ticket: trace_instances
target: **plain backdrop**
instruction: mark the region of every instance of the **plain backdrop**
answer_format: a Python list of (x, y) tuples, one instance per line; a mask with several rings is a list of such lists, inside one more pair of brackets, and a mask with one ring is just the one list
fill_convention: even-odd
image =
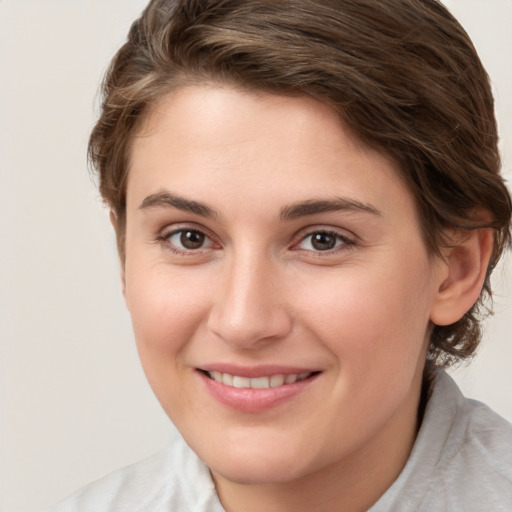
[[(37, 512), (91, 480), (158, 450), (175, 433), (150, 391), (138, 362), (129, 319), (125, 311), (119, 283), (119, 270), (113, 234), (86, 165), (86, 142), (97, 113), (96, 90), (108, 62), (125, 37), (130, 23), (143, 8), (145, 0), (0, 0), (0, 507), (1, 512)], [(447, 3), (471, 35), (493, 81), (497, 103), (505, 171), (511, 177), (512, 147), (512, 2), (508, 0), (452, 0)], [(512, 276), (503, 265), (497, 272), (496, 314), (489, 322), (481, 352), (471, 366), (454, 372), (465, 393), (489, 404), (512, 421), (512, 345), (509, 340), (512, 324)]]

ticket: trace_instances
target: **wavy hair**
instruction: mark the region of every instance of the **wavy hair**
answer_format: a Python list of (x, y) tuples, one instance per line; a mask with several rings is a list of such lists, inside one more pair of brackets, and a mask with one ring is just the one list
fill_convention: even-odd
[(113, 59), (102, 86), (103, 100), (101, 113), (89, 141), (89, 158), (98, 173), (100, 193), (117, 218), (117, 236), (120, 255), (124, 261), (125, 201), (131, 142), (151, 105), (174, 88), (203, 82), (226, 83), (240, 88), (286, 95), (307, 95), (333, 107), (361, 142), (393, 158), (416, 202), (424, 241), (431, 255), (439, 253), (448, 232), (490, 228), (494, 231), (494, 248), (481, 299), (456, 323), (446, 326), (432, 325), (429, 359), (439, 366), (447, 366), (472, 355), (479, 344), (485, 296), (491, 297), (490, 274), (510, 239), (511, 201), (500, 172), (497, 132), (490, 81), (466, 32), (438, 0), (430, 0), (153, 0), (131, 27), (127, 40)]

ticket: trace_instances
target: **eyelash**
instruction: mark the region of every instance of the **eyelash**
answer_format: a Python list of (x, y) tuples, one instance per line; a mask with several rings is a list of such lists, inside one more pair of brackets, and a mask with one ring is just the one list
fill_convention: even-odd
[[(298, 251), (303, 251), (318, 257), (331, 255), (348, 249), (357, 243), (354, 239), (333, 230), (317, 228), (300, 235), (298, 241), (293, 243), (291, 250)], [(157, 241), (166, 247), (166, 249), (177, 255), (190, 256), (199, 255), (212, 249), (211, 245), (217, 244), (204, 230), (192, 227), (180, 227), (164, 233), (158, 237)], [(196, 249), (190, 248), (180, 248), (170, 242), (173, 237), (180, 234), (183, 236), (186, 232), (198, 234), (210, 242), (208, 247), (201, 246)], [(333, 237), (336, 245), (332, 248), (323, 250), (317, 249), (303, 249), (298, 246), (315, 235), (319, 235)]]
[(212, 247), (200, 247), (196, 249), (184, 248), (180, 248), (173, 244), (171, 242), (172, 237), (180, 234), (191, 233), (198, 234), (204, 237), (204, 240), (209, 240), (212, 245), (215, 243), (211, 236), (210, 236), (201, 229), (192, 227), (180, 227), (164, 233), (158, 237), (157, 241), (166, 247), (166, 249), (177, 255), (190, 256), (198, 255), (202, 253), (206, 250), (210, 250)]
[[(355, 240), (339, 233), (339, 232), (333, 230), (317, 228), (317, 229), (308, 232), (301, 236), (298, 242), (293, 246), (294, 250), (302, 250), (319, 257), (331, 255), (340, 251), (346, 250), (356, 244)], [(316, 235), (326, 236), (334, 238), (335, 246), (332, 248), (323, 250), (317, 249), (302, 249), (298, 246), (303, 243), (309, 238), (310, 239)], [(311, 240), (310, 245), (314, 242)]]

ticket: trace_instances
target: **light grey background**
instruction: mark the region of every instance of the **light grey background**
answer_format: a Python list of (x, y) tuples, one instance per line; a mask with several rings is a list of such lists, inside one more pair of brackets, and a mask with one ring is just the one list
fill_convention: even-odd
[[(86, 141), (97, 112), (94, 94), (109, 60), (124, 38), (130, 23), (143, 8), (144, 0), (0, 0), (0, 512), (37, 512), (90, 480), (159, 449), (173, 433), (171, 426), (152, 395), (139, 366), (128, 317), (121, 296), (114, 239), (105, 213), (86, 167)], [(451, 0), (446, 2), (469, 32), (493, 80), (497, 100), (505, 168), (509, 177), (512, 158), (512, 31), (512, 2), (508, 0)], [(467, 395), (483, 400), (512, 421), (512, 344), (509, 339), (512, 325), (512, 274), (501, 267), (496, 276), (499, 282), (495, 316), (489, 322), (485, 343), (471, 367), (454, 372)]]

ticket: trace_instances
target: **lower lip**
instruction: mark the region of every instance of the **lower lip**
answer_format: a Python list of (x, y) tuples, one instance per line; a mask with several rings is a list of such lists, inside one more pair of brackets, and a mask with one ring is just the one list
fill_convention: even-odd
[(233, 409), (243, 412), (249, 412), (253, 413), (266, 411), (276, 407), (290, 400), (302, 392), (317, 378), (319, 374), (315, 374), (303, 380), (290, 384), (262, 389), (244, 388), (235, 388), (216, 381), (210, 378), (202, 372), (198, 371), (199, 374), (211, 395), (219, 402)]

